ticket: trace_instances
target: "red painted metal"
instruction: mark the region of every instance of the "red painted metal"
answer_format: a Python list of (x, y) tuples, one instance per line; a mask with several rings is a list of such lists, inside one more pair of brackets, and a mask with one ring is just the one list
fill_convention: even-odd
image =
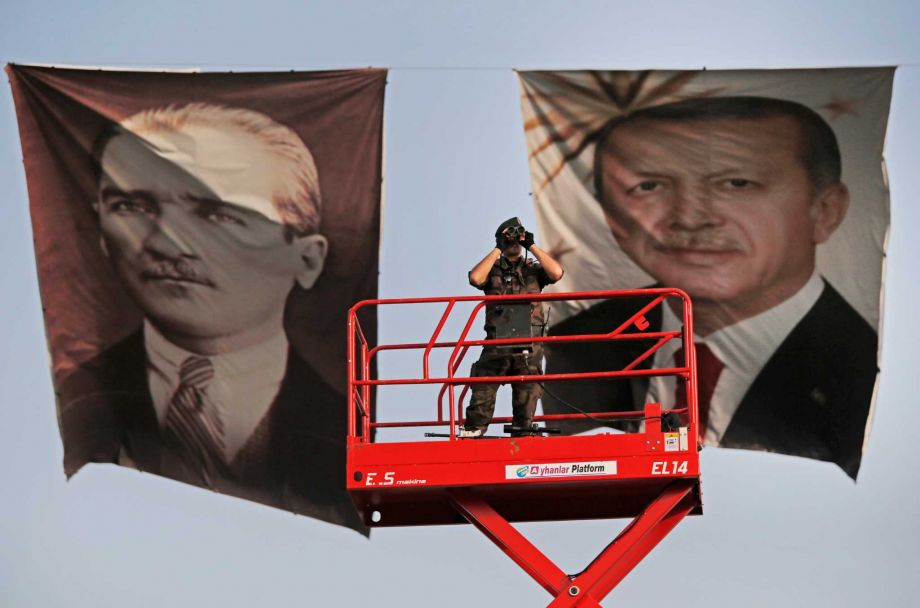
[[(703, 513), (700, 483), (695, 349), (685, 347), (693, 342), (692, 313), (690, 299), (680, 290), (663, 288), (645, 290), (374, 300), (357, 303), (348, 313), (348, 393), (347, 488), (367, 526), (432, 525), (471, 522), (554, 597), (550, 606), (595, 606), (686, 515)], [(611, 411), (592, 414), (597, 420), (640, 419), (646, 423), (639, 433), (612, 432), (583, 436), (555, 436), (466, 440), (457, 438), (456, 425), (463, 422), (462, 402), (470, 386), (478, 383), (543, 382), (569, 382), (584, 379), (615, 381), (629, 378), (667, 375), (686, 383), (688, 407), (670, 411), (687, 421), (681, 432), (663, 432), (661, 405), (652, 402), (635, 412)], [(506, 302), (590, 300), (648, 297), (627, 321), (605, 333), (493, 340), (467, 339), (478, 313), (488, 304)], [(577, 343), (607, 341), (613, 344), (641, 339), (653, 343), (628, 364), (618, 369), (533, 376), (475, 377), (456, 375), (470, 347), (490, 345)], [(566, 575), (510, 524), (517, 521), (546, 521), (591, 518), (635, 518), (584, 571), (576, 575)], [(368, 306), (407, 306), (426, 304), (444, 304), (438, 323), (426, 342), (370, 345), (361, 329), (357, 313)], [(375, 421), (374, 387), (441, 385), (435, 401), (436, 414), (403, 421)], [(421, 377), (372, 378), (373, 359), (384, 352), (418, 350), (421, 356)], [(680, 332), (647, 332), (646, 314), (671, 300), (679, 303), (686, 323)], [(441, 440), (382, 442), (374, 438), (374, 429), (442, 428), (449, 424), (449, 434)], [(671, 340), (680, 340), (686, 354), (684, 367), (637, 369)], [(461, 301), (475, 303), (455, 341), (440, 338), (451, 315)], [(433, 349), (451, 348), (444, 376), (431, 375), (428, 362)], [(537, 416), (536, 422), (583, 419), (580, 413)], [(495, 417), (492, 424), (510, 423), (511, 417)], [(444, 416), (445, 394), (448, 411)]]
[(604, 598), (657, 544), (685, 516), (692, 510), (694, 485), (688, 481), (676, 481), (669, 486), (640, 514), (618, 536), (584, 571), (572, 579), (571, 585), (565, 594), (558, 594), (548, 607), (555, 608), (581, 606), (585, 597), (597, 602)]
[(451, 495), (455, 508), (556, 599), (549, 604), (549, 608), (600, 606), (600, 601), (680, 522), (693, 508), (693, 481), (674, 481), (598, 555), (584, 571), (574, 576), (569, 576), (561, 570), (485, 501), (470, 490), (455, 490)]
[(429, 356), (432, 349), (436, 343), (437, 338), (440, 334), (455, 304), (455, 301), (449, 301), (447, 306), (435, 330), (426, 346), (423, 359), (423, 378), (429, 378)]
[(556, 594), (568, 584), (570, 578), (485, 501), (470, 491), (459, 489), (452, 491), (449, 495), (455, 507), (464, 517), (504, 551), (514, 561), (543, 587), (552, 594)]
[[(413, 427), (444, 426), (450, 423), (441, 420), (421, 421), (379, 422), (370, 423), (371, 428), (390, 428)], [(626, 419), (634, 418), (634, 412), (605, 412), (592, 414), (594, 418), (607, 420)], [(554, 414), (540, 416), (540, 421), (553, 421), (577, 419), (581, 419), (584, 417), (579, 414)], [(492, 421), (493, 424), (506, 424), (512, 422), (512, 417), (501, 417), (495, 416)], [(671, 411), (678, 414), (687, 414), (687, 408), (677, 409)]]

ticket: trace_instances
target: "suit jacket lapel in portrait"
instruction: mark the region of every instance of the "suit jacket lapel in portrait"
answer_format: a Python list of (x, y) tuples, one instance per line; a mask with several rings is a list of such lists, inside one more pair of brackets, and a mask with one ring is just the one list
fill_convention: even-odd
[(262, 421), (230, 465), (207, 479), (197, 470), (190, 470), (183, 458), (166, 446), (150, 394), (143, 332), (138, 330), (80, 367), (61, 384), (60, 394), (82, 396), (68, 402), (62, 400), (62, 425), (68, 470), (74, 472), (87, 462), (118, 462), (126, 456), (131, 465), (144, 471), (326, 520), (341, 522), (352, 528), (364, 530), (345, 490), (345, 467), (346, 401), (344, 395), (330, 387), (293, 347), (289, 350), (287, 367), (278, 393)]
[(855, 479), (860, 464), (863, 442), (877, 371), (877, 333), (826, 281), (824, 289), (817, 302), (786, 338), (758, 375), (743, 398), (722, 439), (721, 446), (765, 450), (835, 462), (849, 475)]
[[(868, 415), (877, 372), (877, 334), (827, 281), (817, 302), (784, 340), (759, 373), (742, 399), (719, 446), (770, 451), (834, 462), (854, 479), (859, 468)], [(643, 408), (648, 385), (647, 379), (637, 378), (629, 380), (608, 380), (553, 383), (550, 388), (553, 393), (589, 412), (622, 411)], [(621, 369), (652, 342), (636, 341), (633, 348), (606, 342), (551, 346), (547, 356), (547, 373)], [(646, 302), (622, 299), (602, 302), (554, 326), (552, 335), (609, 332), (630, 317)], [(543, 398), (546, 413), (573, 413), (556, 396), (548, 394)], [(659, 331), (662, 325), (660, 306), (645, 316), (650, 325), (647, 331)], [(592, 421), (561, 424), (566, 432), (581, 432), (598, 426)]]

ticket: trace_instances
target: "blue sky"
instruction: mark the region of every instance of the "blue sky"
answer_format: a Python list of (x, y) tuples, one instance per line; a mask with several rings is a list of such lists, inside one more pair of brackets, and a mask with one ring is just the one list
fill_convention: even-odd
[[(510, 68), (751, 68), (898, 65), (886, 153), (891, 190), (892, 224), (888, 249), (881, 380), (872, 436), (857, 485), (831, 465), (782, 456), (711, 449), (702, 453), (706, 516), (686, 520), (611, 594), (608, 605), (657, 606), (679, 602), (682, 606), (913, 606), (919, 590), (916, 549), (920, 536), (920, 472), (915, 411), (920, 385), (913, 358), (920, 327), (916, 317), (920, 216), (917, 199), (920, 84), (920, 7), (904, 2), (570, 2), (277, 2), (90, 2), (3, 2), (0, 60), (99, 66), (225, 70), (391, 67), (386, 104), (386, 175), (380, 289), (382, 297), (467, 294), (466, 271), (488, 251), (494, 226), (513, 214), (534, 225), (516, 79)], [(89, 466), (65, 484), (36, 279), (21, 152), (10, 95), (0, 95), (0, 260), (0, 385), (4, 388), (0, 419), (0, 606), (314, 605), (319, 606), (540, 606), (550, 597), (470, 526), (380, 530), (368, 541), (351, 531), (112, 466)], [(578, 571), (618, 532), (621, 521), (522, 525), (522, 529), (567, 571)], [(405, 318), (382, 318), (381, 338), (400, 342), (413, 328)]]

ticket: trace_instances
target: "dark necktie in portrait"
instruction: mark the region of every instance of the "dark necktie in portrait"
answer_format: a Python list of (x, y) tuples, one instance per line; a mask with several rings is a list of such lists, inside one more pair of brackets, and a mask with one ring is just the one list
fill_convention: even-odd
[[(151, 73), (10, 66), (25, 158), (40, 285), (68, 477), (88, 463), (113, 463), (365, 531), (345, 491), (346, 381), (346, 313), (353, 302), (377, 296), (384, 70), (233, 74)], [(377, 328), (372, 318), (368, 326), (371, 341)]]

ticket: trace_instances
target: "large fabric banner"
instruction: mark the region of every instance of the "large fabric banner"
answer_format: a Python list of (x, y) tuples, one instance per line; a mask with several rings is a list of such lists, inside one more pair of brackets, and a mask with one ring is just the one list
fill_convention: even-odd
[[(894, 72), (893, 68), (753, 71), (520, 72), (522, 106), (536, 209), (543, 240), (564, 265), (567, 273), (553, 290), (572, 291), (667, 286), (683, 289), (693, 298), (701, 425), (705, 445), (771, 451), (834, 462), (855, 479), (869, 430), (877, 371), (883, 265), (889, 221), (888, 193), (882, 156)], [(673, 409), (682, 399), (674, 378), (554, 383), (544, 401), (546, 413), (572, 413), (572, 405), (589, 412), (634, 410), (651, 401)], [(615, 329), (640, 308), (631, 303), (589, 301), (555, 306), (551, 320), (555, 334), (601, 333)], [(629, 364), (637, 351), (597, 342), (547, 349), (547, 373), (608, 370)], [(673, 331), (683, 326), (679, 311), (660, 306), (647, 319), (653, 331)], [(643, 364), (666, 368), (683, 365), (676, 345), (668, 344)], [(598, 424), (590, 419), (568, 425), (568, 432), (586, 431)]]
[[(23, 145), (39, 280), (64, 447), (64, 470), (69, 477), (89, 462), (116, 463), (364, 531), (345, 490), (346, 380), (345, 332), (347, 307), (362, 299), (376, 297), (380, 214), (384, 70), (231, 74), (136, 72), (8, 66)], [(371, 319), (368, 339), (375, 340), (376, 326)]]

